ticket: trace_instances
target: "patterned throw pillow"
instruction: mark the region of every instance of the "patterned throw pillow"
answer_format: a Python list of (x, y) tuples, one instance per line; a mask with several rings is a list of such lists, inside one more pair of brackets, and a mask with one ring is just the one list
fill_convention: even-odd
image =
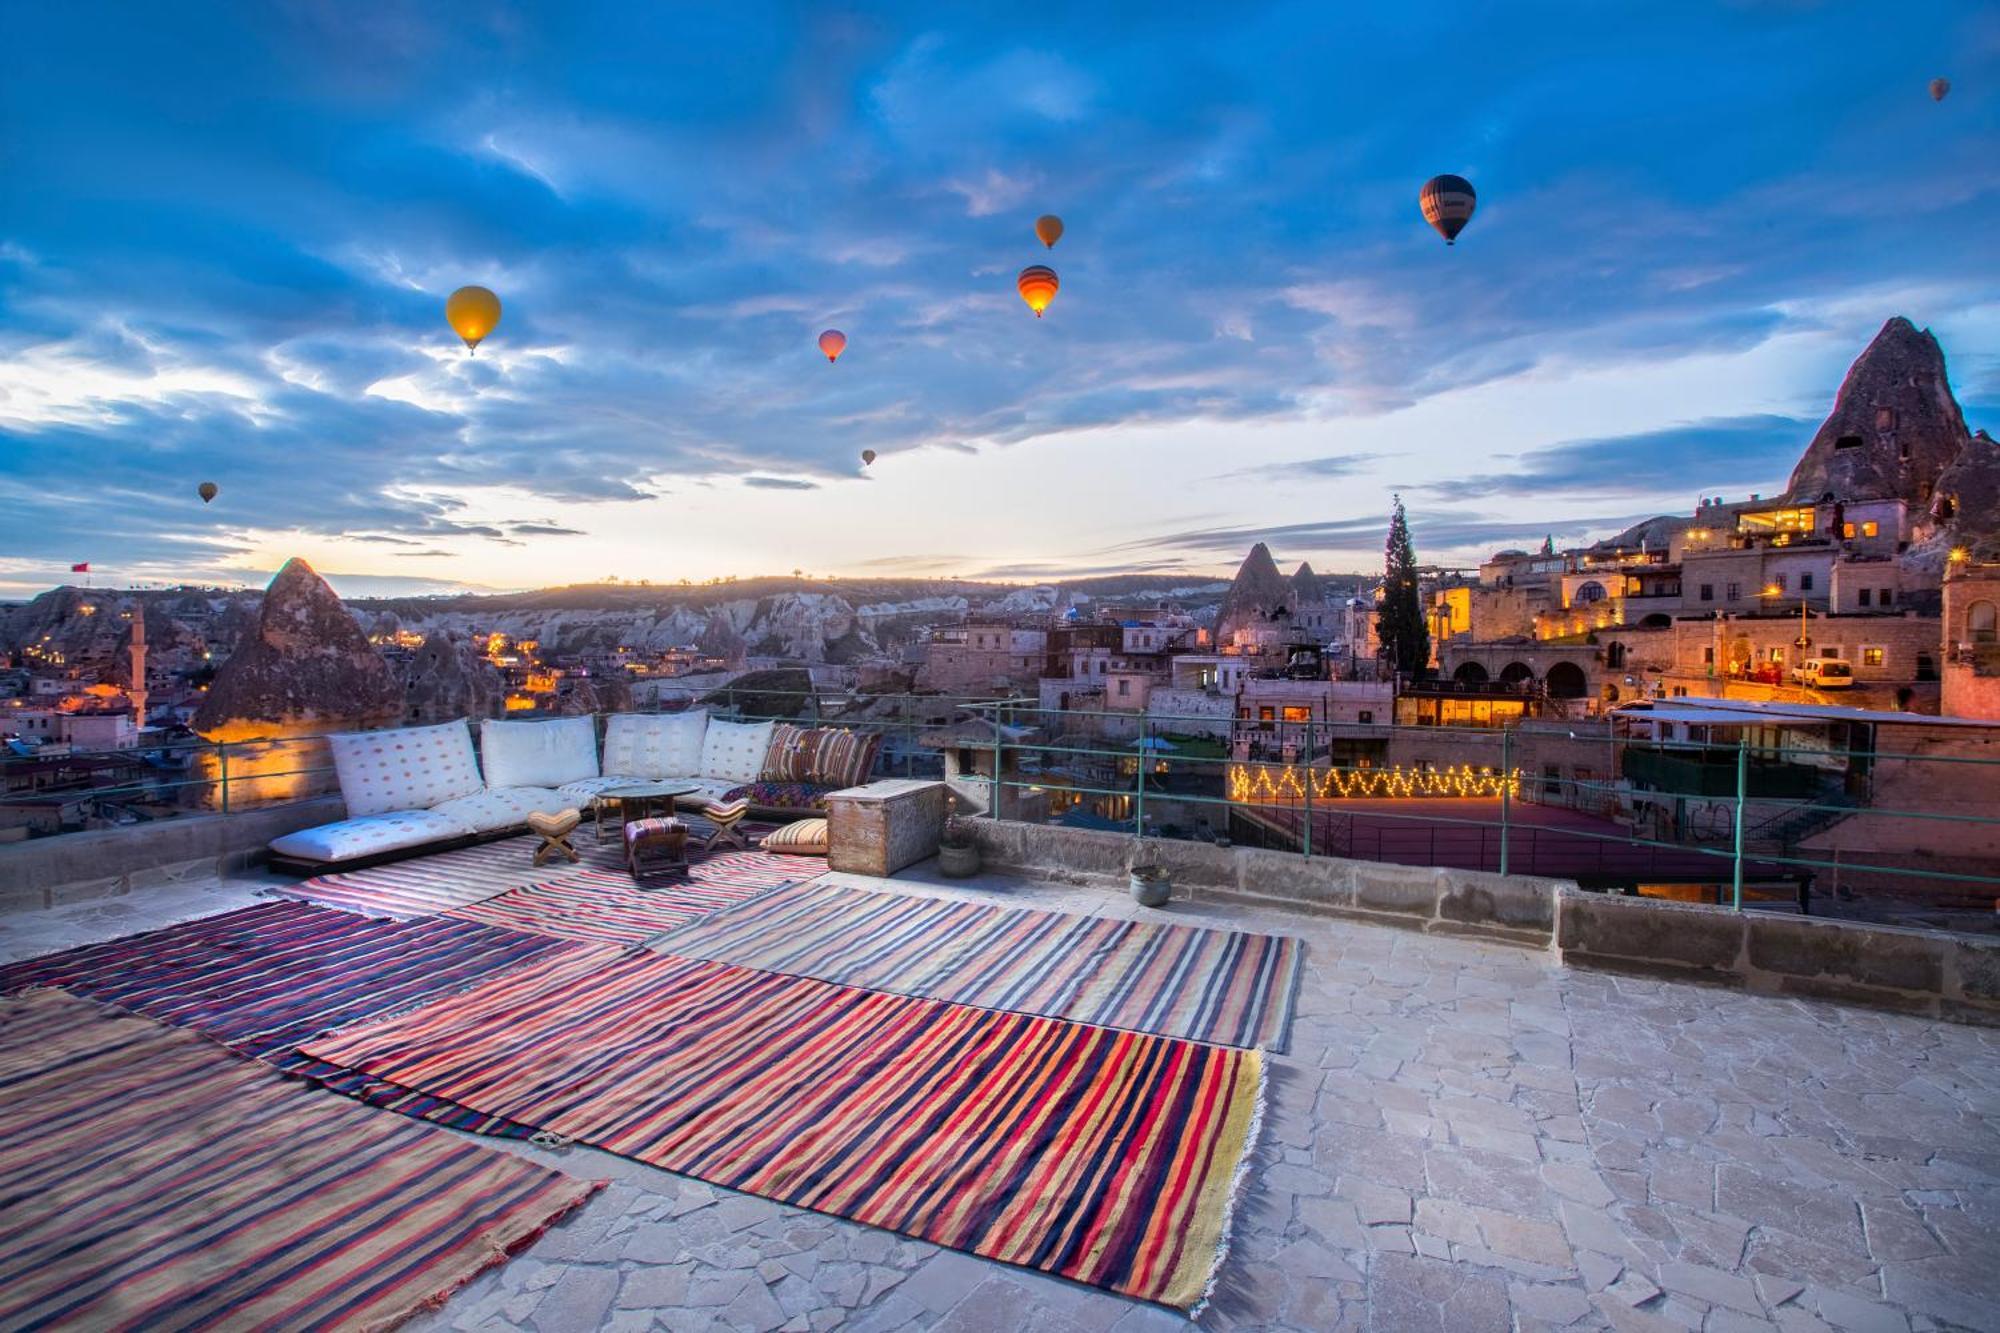
[(460, 720), (436, 726), (333, 735), (327, 738), (350, 820), (395, 811), (426, 810), (445, 801), (484, 790), (467, 722)]
[(616, 714), (608, 718), (600, 772), (604, 775), (652, 780), (694, 776), (700, 772), (708, 715), (704, 709), (672, 714)]
[(753, 723), (710, 721), (704, 737), (700, 777), (734, 784), (754, 782), (759, 779), (774, 727), (771, 722)]
[(760, 782), (733, 787), (724, 793), (724, 800), (743, 800), (755, 807), (768, 810), (787, 811), (822, 810), (826, 808), (825, 798), (831, 788), (808, 783)]
[(822, 729), (812, 770), (807, 780), (812, 783), (837, 789), (860, 785), (867, 782), (884, 739), (881, 734), (839, 729)]
[(820, 740), (824, 732), (820, 729), (780, 723), (774, 727), (758, 781), (768, 783), (803, 783), (808, 781), (817, 755)]
[(824, 818), (797, 821), (768, 835), (761, 842), (762, 850), (774, 853), (810, 855), (826, 855), (828, 850), (829, 832), (828, 821)]

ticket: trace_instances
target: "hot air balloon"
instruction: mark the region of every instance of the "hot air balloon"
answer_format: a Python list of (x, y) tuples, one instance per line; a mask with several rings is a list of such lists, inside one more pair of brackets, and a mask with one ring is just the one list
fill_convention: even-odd
[(819, 349), (831, 363), (835, 362), (845, 348), (847, 340), (843, 333), (834, 329), (828, 329), (820, 334), (817, 341)]
[(1054, 270), (1046, 265), (1033, 265), (1021, 270), (1017, 280), (1017, 287), (1022, 297), (1039, 319), (1058, 291), (1059, 279)]
[(1934, 101), (1941, 102), (1949, 92), (1951, 87), (1949, 79), (1942, 77), (1938, 77), (1931, 80), (1929, 84), (1929, 91)]
[(877, 452), (871, 449), (862, 450), (861, 457), (864, 465), (871, 465), (877, 459)]
[(1460, 176), (1446, 174), (1433, 177), (1420, 190), (1420, 206), (1423, 217), (1451, 245), (1473, 215), (1476, 203), (1476, 196), (1472, 184)]
[(1043, 215), (1035, 222), (1035, 234), (1051, 250), (1063, 234), (1064, 226), (1060, 218), (1054, 215)]
[(199, 484), (196, 491), (204, 503), (211, 502), (219, 492), (219, 488), (215, 483), (206, 481)]
[(470, 352), (497, 327), (501, 317), (501, 302), (493, 292), (481, 286), (465, 286), (453, 292), (447, 300), (446, 311), (447, 319), (454, 330), (465, 342)]

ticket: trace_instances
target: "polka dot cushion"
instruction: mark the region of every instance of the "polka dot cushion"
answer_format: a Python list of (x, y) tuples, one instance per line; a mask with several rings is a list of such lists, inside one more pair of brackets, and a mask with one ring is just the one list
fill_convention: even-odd
[(484, 790), (467, 722), (460, 720), (438, 726), (333, 735), (327, 738), (350, 819), (397, 811), (426, 810), (446, 800)]
[(700, 775), (704, 778), (738, 784), (759, 781), (773, 732), (773, 723), (745, 723), (710, 721), (704, 739)]

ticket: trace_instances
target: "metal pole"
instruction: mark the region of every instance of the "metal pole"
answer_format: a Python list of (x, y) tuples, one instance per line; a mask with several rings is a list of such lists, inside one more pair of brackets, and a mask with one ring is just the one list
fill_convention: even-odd
[(1510, 811), (1511, 799), (1510, 732), (1503, 729), (1501, 737), (1501, 751), (1499, 776), (1500, 788), (1500, 816), (1499, 874), (1509, 874), (1510, 854)]
[(1748, 741), (1746, 735), (1739, 738), (1736, 772), (1736, 793), (1734, 807), (1732, 897), (1732, 909), (1741, 911), (1744, 864), (1744, 819), (1747, 788), (1748, 756)]
[(1304, 822), (1302, 840), (1302, 854), (1309, 858), (1312, 854), (1313, 783), (1312, 760), (1314, 747), (1313, 740), (1313, 724), (1308, 722), (1305, 729), (1306, 737), (1304, 760), (1302, 767), (1304, 791)]
[(992, 786), (992, 797), (989, 810), (989, 817), (996, 820), (1000, 818), (1001, 788), (1002, 742), (1005, 713), (1003, 704), (995, 707), (992, 717), (994, 728)]
[(217, 742), (217, 749), (220, 785), (220, 810), (225, 815), (229, 813), (229, 791), (228, 752), (225, 743)]
[(1143, 823), (1147, 763), (1147, 759), (1150, 749), (1145, 743), (1149, 734), (1149, 724), (1142, 722), (1141, 739), (1138, 749), (1137, 777), (1135, 807), (1135, 838), (1144, 839)]

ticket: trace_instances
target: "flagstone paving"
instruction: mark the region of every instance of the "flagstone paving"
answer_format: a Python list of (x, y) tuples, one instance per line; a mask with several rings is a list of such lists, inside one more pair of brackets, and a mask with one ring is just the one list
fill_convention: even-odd
[[(2000, 1329), (2000, 1032), (1868, 1011), (1563, 969), (1529, 951), (1274, 913), (1175, 904), (1173, 919), (1299, 934), (1309, 942), (1292, 1053), (1271, 1059), (1270, 1103), (1215, 1296), (1199, 1324), (1217, 1329), (1749, 1331)], [(1186, 1327), (1177, 1313), (688, 1180), (592, 1150), (501, 1146), (614, 1184), (562, 1226), (410, 1327), (427, 1330), (770, 1329), (1135, 1330)], [(131, 898), (0, 917), (0, 957), (34, 953), (242, 905), (257, 881), (162, 886)], [(886, 886), (1128, 916), (1144, 911), (1106, 890), (1000, 880), (930, 887), (905, 876)]]

